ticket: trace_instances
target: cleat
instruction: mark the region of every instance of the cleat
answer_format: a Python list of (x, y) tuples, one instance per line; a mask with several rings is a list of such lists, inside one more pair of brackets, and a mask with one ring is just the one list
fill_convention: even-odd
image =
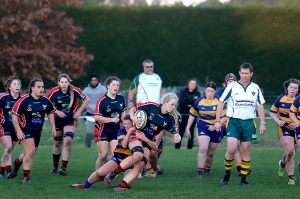
[(88, 189), (87, 186), (86, 188), (84, 184), (73, 184), (69, 187), (71, 188), (82, 189)]
[(147, 173), (146, 171), (144, 177), (156, 177), (157, 173), (158, 172)]
[[(248, 171), (247, 175), (251, 175), (252, 171), (253, 170), (248, 170)], [(241, 171), (239, 171), (237, 175), (239, 178), (241, 175)]]
[(202, 178), (203, 176), (203, 172), (202, 171), (198, 171), (198, 173), (196, 177), (197, 178)]
[(6, 179), (7, 178), (13, 178), (17, 176), (16, 172), (12, 170), (11, 172), (7, 173)]
[(211, 177), (211, 173), (210, 170), (204, 170), (204, 176)]
[(278, 175), (279, 177), (283, 177), (284, 173), (284, 168), (281, 167), (281, 161), (280, 159), (279, 164)]
[(239, 184), (242, 186), (251, 186), (247, 181), (243, 181)]
[(58, 169), (57, 168), (53, 168), (50, 172), (50, 174), (57, 174), (58, 173)]
[(107, 185), (109, 185), (115, 177), (116, 176), (112, 173), (114, 172), (111, 172), (109, 173), (105, 176), (104, 181)]
[(23, 180), (23, 183), (26, 184), (30, 184), (30, 178), (27, 178)]
[(298, 178), (300, 181), (300, 162), (298, 162)]
[(288, 185), (295, 185), (295, 180), (293, 179), (289, 179), (288, 181)]
[(18, 173), (18, 171), (21, 165), (17, 165), (16, 162), (17, 159), (14, 159), (13, 162), (13, 168), (14, 176), (12, 177), (16, 177)]
[(4, 178), (4, 173), (0, 173), (0, 178)]
[(223, 175), (225, 176), (221, 179), (220, 184), (223, 185), (228, 185), (228, 184), (230, 177), (229, 175)]
[(66, 174), (66, 168), (65, 167), (61, 167), (59, 171), (59, 174), (65, 176)]
[(130, 189), (130, 187), (123, 187), (117, 186), (112, 189), (115, 191), (126, 191)]
[(163, 174), (164, 170), (163, 168), (159, 168), (159, 171), (156, 173), (160, 175)]

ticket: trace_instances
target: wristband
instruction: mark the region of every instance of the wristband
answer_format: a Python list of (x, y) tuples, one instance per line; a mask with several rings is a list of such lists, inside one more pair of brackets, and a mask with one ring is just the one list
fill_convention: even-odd
[(262, 124), (266, 125), (266, 122), (259, 122)]
[(128, 103), (133, 102), (133, 100), (128, 100)]

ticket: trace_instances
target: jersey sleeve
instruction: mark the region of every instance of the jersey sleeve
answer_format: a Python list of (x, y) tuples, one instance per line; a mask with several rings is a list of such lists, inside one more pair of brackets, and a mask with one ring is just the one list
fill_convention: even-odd
[(73, 86), (72, 85), (73, 92), (74, 90), (74, 96), (75, 94), (74, 98), (79, 98), (83, 100), (86, 98), (86, 94), (83, 92), (82, 91), (80, 88)]
[(126, 129), (124, 126), (119, 129), (117, 138), (119, 143), (124, 139), (127, 133)]
[(137, 90), (137, 89), (139, 82), (139, 78), (140, 74), (136, 76), (133, 80), (130, 86), (129, 90)]
[(272, 106), (270, 110), (270, 112), (277, 113), (279, 110), (280, 105), (280, 101), (283, 96), (282, 94), (281, 96), (276, 99)]
[(95, 108), (94, 115), (102, 116), (104, 112), (105, 108), (105, 105), (103, 99), (104, 101), (103, 97), (100, 97), (97, 102)]
[(199, 113), (198, 105), (199, 103), (203, 98), (204, 97), (201, 97), (197, 99), (194, 103), (190, 109), (189, 114), (190, 116), (197, 117)]
[(224, 102), (225, 102), (231, 97), (232, 89), (235, 84), (238, 84), (235, 82), (233, 82), (229, 84), (225, 89), (222, 95), (220, 96), (219, 101)]
[(262, 105), (265, 103), (265, 100), (263, 96), (260, 87), (258, 90), (258, 98), (256, 106), (257, 104), (257, 106)]
[(171, 133), (171, 134), (175, 134), (179, 132), (178, 127), (176, 123), (176, 120), (174, 116), (172, 114), (172, 117), (170, 117), (170, 120), (164, 128), (164, 130), (165, 130)]
[(3, 100), (3, 96), (4, 95), (0, 96), (0, 109), (4, 109), (3, 108), (6, 104), (4, 98)]
[(20, 116), (21, 113), (25, 112), (26, 108), (26, 106), (27, 104), (25, 99), (28, 99), (26, 98), (20, 98), (15, 104), (12, 109), (12, 113), (18, 116)]
[(53, 104), (47, 97), (46, 99), (48, 100), (48, 104), (46, 109), (46, 113), (51, 114), (49, 113), (53, 113), (56, 109), (55, 109)]
[(291, 107), (290, 108), (290, 112), (297, 114), (299, 111), (300, 100), (300, 96), (298, 96), (294, 101)]

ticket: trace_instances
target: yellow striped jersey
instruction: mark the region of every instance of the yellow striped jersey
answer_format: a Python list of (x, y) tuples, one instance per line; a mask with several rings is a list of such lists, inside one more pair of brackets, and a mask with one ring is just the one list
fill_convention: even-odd
[(300, 95), (298, 96), (297, 96), (292, 105), (290, 109), (290, 113), (291, 112), (296, 114), (298, 119), (300, 120)]
[(289, 98), (286, 94), (282, 94), (284, 95), (279, 96), (275, 101), (270, 110), (270, 112), (277, 113), (280, 120), (282, 120), (289, 124), (293, 122), (291, 118), (289, 116), (289, 112), (292, 105), (295, 99), (295, 97), (291, 98)]

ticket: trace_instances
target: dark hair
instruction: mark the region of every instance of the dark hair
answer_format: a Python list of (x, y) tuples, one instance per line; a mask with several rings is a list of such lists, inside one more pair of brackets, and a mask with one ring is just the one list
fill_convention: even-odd
[(249, 63), (245, 63), (247, 62), (244, 63), (240, 66), (239, 71), (241, 71), (241, 69), (249, 69), (252, 74), (253, 70), (253, 66)]
[(121, 83), (121, 81), (118, 77), (114, 76), (110, 76), (112, 77), (108, 77), (106, 80), (106, 87), (111, 84), (112, 81), (119, 81), (117, 82)]
[(21, 88), (21, 80), (16, 76), (9, 76), (9, 77), (6, 81), (4, 85), (4, 87), (6, 90), (6, 91), (10, 93), (9, 87), (10, 87), (12, 82), (14, 81), (12, 80), (16, 80), (19, 81), (20, 85)]
[(31, 94), (32, 93), (32, 89), (31, 88), (35, 86), (36, 82), (43, 82), (42, 79), (38, 78), (36, 78), (32, 80), (31, 81), (29, 84), (29, 93)]
[(298, 84), (298, 94), (300, 92), (300, 88), (299, 90), (300, 85), (300, 81), (298, 79), (290, 78), (290, 79), (285, 81), (283, 84), (286, 94), (288, 94), (287, 88), (288, 88), (291, 83)]
[[(69, 86), (68, 85), (70, 92), (70, 102), (68, 106), (67, 108), (66, 106), (66, 109), (70, 109), (72, 107), (74, 100), (74, 91), (71, 84), (70, 83)], [(67, 80), (71, 83), (72, 81), (72, 80), (68, 75), (63, 73), (64, 74), (60, 74), (58, 78), (58, 82), (62, 79), (60, 78), (64, 78), (69, 79)]]
[(99, 78), (97, 74), (95, 73), (91, 73), (89, 79), (90, 77), (90, 82), (92, 78), (97, 78), (99, 81)]
[(198, 80), (196, 78), (192, 78), (188, 81), (188, 85), (191, 81), (195, 81), (196, 83), (195, 91), (196, 90), (198, 90), (198, 84), (197, 86)]
[(130, 120), (131, 121), (130, 115), (128, 114), (124, 116), (123, 120)]
[(213, 82), (208, 82), (205, 87), (205, 89), (209, 87), (214, 89), (215, 91), (217, 87), (215, 83)]

